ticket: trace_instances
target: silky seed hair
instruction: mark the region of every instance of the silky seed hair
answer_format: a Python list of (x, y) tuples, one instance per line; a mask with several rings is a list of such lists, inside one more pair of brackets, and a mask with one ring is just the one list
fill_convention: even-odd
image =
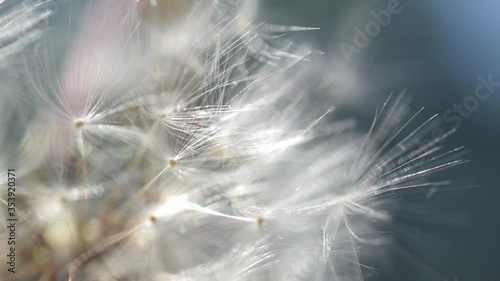
[[(374, 111), (374, 122), (367, 133), (356, 129), (354, 118), (342, 118), (335, 114), (338, 98), (317, 82), (329, 75), (315, 49), (288, 40), (291, 32), (314, 32), (314, 27), (283, 26), (254, 20), (259, 10), (255, 1), (209, 0), (94, 0), (90, 1), (0, 0), (0, 24), (0, 44), (0, 72), (8, 73), (6, 66), (16, 65), (20, 70), (1, 81), (0, 113), (17, 134), (0, 133), (0, 144), (11, 152), (0, 155), (1, 186), (8, 187), (2, 172), (11, 167), (17, 172), (17, 274), (9, 274), (6, 255), (0, 257), (0, 276), (6, 280), (194, 280), (367, 280), (378, 271), (368, 263), (375, 247), (381, 253), (397, 238), (390, 234), (406, 228), (398, 224), (397, 217), (425, 219), (417, 204), (403, 204), (407, 194), (427, 194), (456, 187), (453, 181), (438, 172), (466, 163), (464, 148), (445, 150), (441, 144), (453, 131), (435, 138), (431, 133), (440, 120), (422, 110), (412, 110), (409, 93), (390, 94), (386, 102)], [(0, 240), (7, 241), (8, 231), (1, 229)], [(2, 205), (8, 204), (5, 192), (0, 195)], [(3, 242), (0, 251), (9, 251)]]

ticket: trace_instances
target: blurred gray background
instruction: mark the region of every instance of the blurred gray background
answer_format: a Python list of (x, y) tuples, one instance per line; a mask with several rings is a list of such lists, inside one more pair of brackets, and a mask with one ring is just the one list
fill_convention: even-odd
[[(425, 105), (427, 114), (453, 112), (448, 116), (461, 119), (442, 126), (457, 126), (457, 132), (444, 144), (448, 149), (463, 145), (471, 152), (466, 156), (471, 162), (450, 172), (449, 177), (458, 178), (464, 182), (477, 184), (480, 188), (449, 193), (429, 203), (435, 208), (441, 208), (461, 214), (464, 223), (453, 225), (443, 225), (416, 220), (413, 226), (438, 241), (439, 248), (426, 243), (429, 239), (422, 239), (422, 245), (411, 243), (389, 249), (390, 255), (374, 263), (380, 268), (379, 276), (369, 280), (403, 280), (500, 281), (500, 191), (498, 181), (500, 173), (500, 86), (491, 87), (492, 94), (475, 105), (473, 99), (477, 86), (482, 85), (478, 76), (500, 82), (500, 0), (449, 0), (445, 1), (425, 0), (391, 0), (263, 0), (260, 6), (259, 19), (273, 23), (322, 28), (318, 31), (301, 32), (289, 36), (300, 42), (313, 42), (313, 48), (324, 52), (320, 59), (330, 69), (333, 94), (342, 96), (342, 107), (346, 115), (354, 115), (365, 128), (370, 124), (376, 107), (381, 105), (391, 92), (398, 92), (406, 88), (413, 97), (413, 105), (417, 108)], [(341, 47), (343, 43), (355, 46), (356, 26), (363, 30), (374, 18), (373, 14), (388, 9), (390, 5), (397, 13), (391, 14), (391, 21), (378, 29), (374, 26), (368, 44), (349, 56), (343, 53)], [(453, 110), (455, 105), (462, 105), (469, 101), (469, 110), (461, 115)], [(400, 248), (404, 248), (413, 255), (403, 254)]]

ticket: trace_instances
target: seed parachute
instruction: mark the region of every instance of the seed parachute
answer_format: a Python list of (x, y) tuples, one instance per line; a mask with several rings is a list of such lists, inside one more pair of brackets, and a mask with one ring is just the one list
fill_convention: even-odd
[[(351, 281), (366, 280), (377, 271), (367, 263), (375, 246), (380, 251), (393, 240), (392, 234), (398, 227), (393, 217), (413, 214), (412, 205), (401, 206), (400, 196), (414, 192), (424, 194), (453, 186), (450, 180), (440, 178), (440, 171), (465, 163), (463, 148), (445, 151), (440, 143), (454, 131), (435, 137), (430, 134), (440, 118), (425, 116), (424, 109), (412, 112), (408, 93), (392, 94), (375, 113), (373, 125), (367, 133), (359, 132), (353, 119), (337, 116), (335, 97), (321, 89), (323, 69), (317, 58), (318, 52), (307, 46), (289, 41), (285, 35), (294, 32), (314, 32), (312, 27), (282, 26), (253, 20), (258, 11), (254, 1), (205, 0), (96, 0), (92, 1), (0, 0), (0, 71), (2, 75), (0, 103), (2, 122), (0, 165), (3, 172), (12, 167), (17, 170), (16, 211), (16, 274), (8, 273), (8, 245), (0, 245), (0, 275), (2, 280), (154, 280), (334, 280)], [(6, 240), (11, 232), (2, 227), (0, 241)], [(1, 174), (0, 183), (7, 188), (7, 175)], [(0, 200), (7, 205), (7, 196), (2, 192)]]

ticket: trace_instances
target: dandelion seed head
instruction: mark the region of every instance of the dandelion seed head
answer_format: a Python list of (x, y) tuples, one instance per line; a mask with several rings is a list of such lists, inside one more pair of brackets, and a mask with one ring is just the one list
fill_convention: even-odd
[[(331, 280), (362, 280), (370, 269), (362, 263), (370, 253), (362, 251), (363, 245), (380, 246), (388, 242), (388, 233), (397, 213), (397, 196), (410, 192), (448, 186), (450, 181), (429, 179), (438, 172), (464, 163), (462, 149), (444, 152), (438, 142), (444, 137), (427, 139), (434, 125), (433, 119), (419, 123), (420, 111), (411, 116), (405, 94), (392, 97), (377, 112), (373, 126), (366, 136), (356, 131), (352, 120), (338, 120), (332, 96), (319, 94), (317, 75), (324, 75), (324, 68), (309, 60), (312, 50), (287, 41), (284, 33), (311, 29), (254, 22), (256, 1), (213, 1), (142, 1), (101, 0), (67, 4), (58, 16), (78, 17), (77, 26), (50, 23), (67, 30), (65, 36), (47, 29), (47, 40), (41, 40), (31, 56), (24, 54), (26, 93), (20, 95), (30, 114), (25, 114), (26, 125), (19, 127), (23, 142), (9, 145), (15, 155), (19, 149), (20, 176), (19, 195), (23, 203), (18, 212), (28, 222), (23, 231), (40, 236), (40, 246), (25, 251), (33, 254), (37, 266), (27, 274), (30, 279), (50, 280), (67, 271), (71, 280)], [(0, 23), (12, 16), (31, 19), (39, 36), (45, 1), (26, 1), (31, 11), (17, 6)], [(17, 114), (5, 105), (6, 120), (17, 120)], [(28, 34), (12, 28), (22, 37)], [(0, 46), (7, 39), (0, 34)], [(29, 263), (34, 258), (28, 257), (23, 262)]]

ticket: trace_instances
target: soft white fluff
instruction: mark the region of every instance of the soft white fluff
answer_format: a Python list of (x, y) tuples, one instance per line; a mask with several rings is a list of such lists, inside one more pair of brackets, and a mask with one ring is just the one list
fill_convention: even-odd
[[(377, 112), (372, 130), (367, 134), (355, 132), (352, 120), (338, 120), (331, 99), (316, 93), (316, 63), (308, 61), (309, 49), (285, 41), (280, 34), (308, 28), (284, 27), (250, 21), (255, 7), (245, 1), (154, 1), (94, 0), (81, 4), (60, 4), (59, 16), (80, 17), (62, 28), (68, 32), (47, 34), (30, 52), (24, 51), (16, 57), (23, 67), (25, 89), (10, 89), (23, 102), (14, 106), (31, 109), (23, 115), (27, 120), (22, 141), (10, 145), (21, 173), (18, 185), (20, 227), (18, 249), (30, 254), (21, 256), (22, 266), (16, 276), (20, 280), (282, 280), (362, 280), (375, 270), (362, 264), (370, 252), (363, 251), (363, 245), (385, 245), (391, 236), (382, 231), (391, 221), (395, 196), (410, 189), (444, 186), (449, 182), (426, 179), (429, 174), (463, 163), (458, 150), (443, 154), (437, 138), (428, 138), (434, 118), (419, 124), (421, 112), (411, 115), (406, 94), (392, 96)], [(23, 41), (30, 34), (39, 35), (42, 30), (25, 31), (49, 16), (42, 8), (47, 1), (25, 1), (29, 6), (15, 6), (0, 18), (0, 22), (12, 19), (19, 23), (0, 34), (0, 43), (9, 41), (9, 33)], [(2, 99), (1, 105), (15, 103)]]

